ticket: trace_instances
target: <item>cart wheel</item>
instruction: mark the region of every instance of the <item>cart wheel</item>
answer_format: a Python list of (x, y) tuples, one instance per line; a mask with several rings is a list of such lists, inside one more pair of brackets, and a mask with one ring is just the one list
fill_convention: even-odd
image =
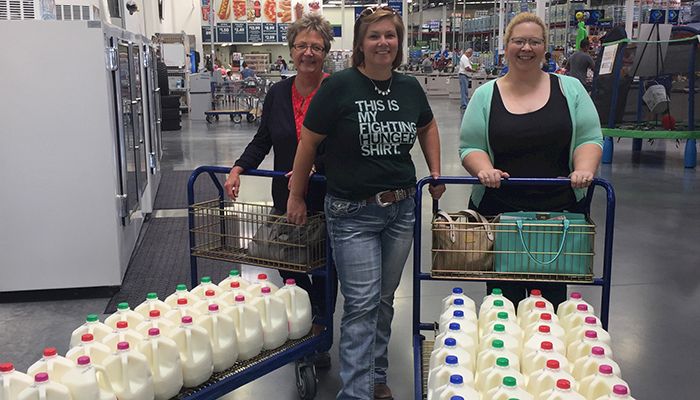
[(235, 123), (241, 123), (242, 119), (241, 115), (239, 114), (234, 114), (232, 117), (232, 121)]
[(256, 116), (252, 113), (248, 113), (246, 118), (248, 123), (252, 123), (255, 122), (256, 118)]
[(206, 115), (206, 117), (205, 118), (207, 123), (212, 123), (212, 117), (210, 115)]
[(234, 121), (234, 115), (233, 114), (229, 114), (230, 120), (233, 121)]
[(296, 376), (296, 386), (301, 400), (311, 400), (315, 398), (317, 390), (317, 385), (316, 372), (312, 363), (311, 365), (297, 361)]
[(219, 115), (218, 114), (216, 115), (215, 116), (216, 121), (219, 121)]

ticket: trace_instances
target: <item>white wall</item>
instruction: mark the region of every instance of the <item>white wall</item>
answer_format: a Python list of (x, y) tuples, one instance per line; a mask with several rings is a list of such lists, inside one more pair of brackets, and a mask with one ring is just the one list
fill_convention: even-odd
[[(195, 50), (199, 52), (203, 61), (204, 55), (202, 45), (201, 26), (202, 16), (200, 2), (193, 0), (172, 0), (163, 2), (163, 20), (161, 21), (158, 14), (158, 2), (154, 0), (147, 0), (143, 9), (145, 24), (145, 35), (149, 38), (156, 33), (179, 33), (184, 32), (189, 35), (194, 35), (196, 40)], [(135, 0), (142, 3), (144, 0)]]

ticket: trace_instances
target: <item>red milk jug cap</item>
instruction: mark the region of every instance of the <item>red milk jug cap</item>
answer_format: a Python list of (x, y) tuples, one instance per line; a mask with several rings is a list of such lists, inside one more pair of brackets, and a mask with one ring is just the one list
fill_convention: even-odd
[(208, 309), (210, 312), (214, 312), (219, 311), (219, 306), (216, 304), (211, 304), (208, 307)]
[(150, 311), (149, 312), (149, 317), (152, 318), (156, 318), (160, 317), (160, 310), (152, 310)]
[(541, 320), (550, 321), (552, 320), (552, 315), (549, 313), (542, 313), (541, 312), (540, 317)]
[(570, 294), (570, 298), (575, 299), (581, 299), (582, 297), (581, 293), (577, 292), (573, 292)]
[(128, 322), (126, 321), (118, 321), (116, 325), (117, 329), (124, 329), (128, 328)]
[(577, 306), (577, 310), (580, 311), (588, 311), (588, 306), (585, 304), (578, 304)]
[(210, 289), (211, 290), (206, 290), (205, 292), (205, 296), (208, 297), (214, 297), (216, 295), (215, 291)]
[(92, 334), (86, 333), (88, 334), (83, 334), (81, 337), (81, 341), (84, 342), (91, 342), (95, 339), (94, 338), (93, 334)]
[(192, 324), (193, 320), (191, 316), (183, 316), (181, 320), (182, 323), (185, 324)]
[(245, 296), (243, 295), (239, 295), (235, 296), (235, 301), (238, 302), (244, 302), (245, 300)]
[(90, 364), (91, 360), (89, 356), (79, 356), (77, 360), (77, 365), (86, 365)]
[(261, 288), (261, 293), (266, 294), (272, 293), (271, 292), (271, 288), (266, 286)]
[(148, 335), (151, 336), (156, 336), (160, 335), (160, 331), (159, 328), (150, 328), (148, 331)]
[(49, 380), (49, 377), (47, 373), (41, 372), (43, 373), (37, 373), (35, 376), (35, 382), (40, 383), (45, 382)]
[(547, 360), (546, 364), (547, 368), (554, 369), (558, 369), (560, 368), (560, 364), (558, 360), (552, 359), (548, 360)]
[(286, 280), (286, 285), (296, 285), (296, 283), (295, 279), (291, 278), (290, 278)]
[(535, 304), (535, 308), (545, 308), (546, 306), (545, 302), (543, 301), (536, 301)]
[(541, 296), (541, 291), (538, 289), (533, 289), (530, 291), (530, 295), (533, 296), (537, 297)]
[(614, 394), (623, 395), (627, 395), (629, 391), (627, 387), (624, 385), (623, 385), (618, 384), (613, 386), (613, 392)]
[(603, 347), (597, 346), (593, 346), (591, 349), (591, 353), (594, 355), (600, 356), (605, 354), (605, 351)]
[(597, 321), (596, 317), (592, 316), (588, 316), (586, 318), (585, 316), (584, 322), (587, 324), (594, 325), (598, 322)]
[(542, 333), (550, 333), (550, 327), (546, 325), (541, 325), (538, 327), (538, 331)]
[(262, 273), (260, 274), (258, 274), (257, 279), (260, 280), (267, 280), (267, 278), (268, 278), (266, 274)]
[(4, 373), (11, 372), (14, 370), (14, 366), (13, 364), (8, 362), (9, 363), (1, 363), (0, 366), (0, 372)]
[(178, 299), (177, 300), (177, 305), (186, 305), (188, 302), (189, 301), (185, 298), (180, 298)]
[(233, 281), (230, 283), (230, 287), (234, 289), (236, 289), (240, 288), (240, 282), (236, 281)]
[(117, 345), (117, 350), (128, 350), (130, 347), (128, 342), (119, 342)]
[(571, 388), (571, 384), (569, 380), (565, 379), (558, 379), (556, 383), (557, 388), (564, 390), (568, 390)]
[(613, 373), (613, 369), (612, 366), (605, 364), (603, 364), (599, 366), (599, 371), (600, 373), (605, 375), (609, 375)]
[(587, 330), (586, 332), (585, 330), (585, 337), (591, 339), (596, 339), (597, 337), (598, 336), (596, 331), (591, 330)]
[(542, 341), (540, 345), (540, 348), (544, 350), (551, 350), (553, 349), (553, 345), (552, 342), (548, 341)]
[(46, 357), (52, 357), (57, 355), (57, 349), (54, 347), (48, 347), (43, 350), (43, 356)]

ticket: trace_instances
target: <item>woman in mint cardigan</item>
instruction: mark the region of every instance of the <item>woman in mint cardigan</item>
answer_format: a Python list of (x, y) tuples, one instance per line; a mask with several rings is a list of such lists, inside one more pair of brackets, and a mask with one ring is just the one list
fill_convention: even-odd
[[(502, 212), (517, 211), (583, 211), (585, 190), (591, 183), (601, 159), (603, 138), (595, 107), (585, 89), (577, 79), (543, 72), (541, 67), (547, 45), (547, 32), (542, 20), (530, 13), (521, 13), (510, 22), (505, 33), (505, 54), (510, 69), (505, 76), (481, 86), (472, 96), (462, 122), (459, 154), (464, 168), (473, 176), (478, 177), (482, 185), (474, 186), (470, 200), (470, 207), (485, 215), (495, 215)], [(501, 179), (511, 177), (570, 177), (572, 187), (554, 186), (500, 187)], [(566, 286), (562, 284), (539, 284), (534, 285), (555, 305), (566, 299)], [(486, 286), (501, 286), (506, 296), (515, 302), (525, 297), (529, 288), (527, 284), (501, 283)]]

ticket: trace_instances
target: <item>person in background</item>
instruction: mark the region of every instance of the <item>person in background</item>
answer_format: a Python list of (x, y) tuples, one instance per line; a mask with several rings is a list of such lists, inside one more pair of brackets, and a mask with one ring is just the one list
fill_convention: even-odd
[[(262, 117), (258, 131), (233, 166), (224, 185), (227, 195), (234, 200), (238, 198), (241, 184), (240, 176), (244, 171), (258, 167), (270, 151), (274, 150), (274, 171), (291, 171), (301, 132), (302, 124), (310, 103), (326, 75), (322, 71), (323, 61), (331, 47), (330, 43), (333, 39), (332, 28), (328, 21), (318, 14), (308, 14), (288, 27), (288, 43), (290, 54), (297, 69), (297, 74), (293, 77), (280, 81), (272, 86), (265, 98)], [(294, 278), (298, 286), (309, 292), (315, 321), (325, 314), (325, 278), (320, 276), (312, 277), (306, 274), (279, 270), (282, 279)], [(284, 214), (287, 210), (287, 201), (289, 194), (287, 178), (272, 178), (272, 195), (275, 214)], [(325, 192), (325, 184), (314, 182), (309, 188), (305, 201), (310, 211), (322, 211)], [(315, 363), (317, 367), (330, 367), (330, 358), (327, 352), (316, 356)], [(318, 173), (325, 173), (321, 155), (316, 155), (315, 168)], [(323, 327), (319, 324), (314, 324), (314, 333), (320, 332)], [(330, 295), (335, 300), (336, 290)]]
[(588, 53), (590, 46), (589, 40), (587, 38), (580, 41), (580, 50), (571, 55), (568, 60), (568, 75), (577, 78), (586, 88), (590, 90), (587, 80), (588, 70), (593, 70), (595, 66), (594, 60)]
[[(304, 195), (317, 146), (324, 141), (327, 184), (325, 207), (327, 226), (342, 292), (345, 300), (340, 329), (340, 373), (342, 388), (335, 399), (387, 400), (394, 398), (387, 384), (388, 348), (394, 311), (393, 300), (412, 244), (415, 215), (414, 203), (416, 176), (410, 151), (417, 139), (425, 157), (431, 177), (437, 178), (440, 174), (440, 143), (438, 129), (424, 91), (414, 77), (393, 71), (401, 64), (404, 26), (400, 16), (390, 7), (378, 6), (365, 9), (355, 22), (353, 44), (353, 67), (334, 74), (325, 81), (314, 98), (304, 121), (301, 140), (295, 159), (287, 210), (290, 223), (305, 224), (307, 210)], [(428, 188), (434, 198), (439, 198), (445, 189), (443, 184)]]
[(275, 62), (275, 69), (280, 70), (281, 65), (284, 61), (282, 56), (280, 54), (277, 58), (277, 60)]
[(424, 73), (432, 73), (433, 71), (433, 62), (429, 54), (425, 53), (423, 57), (423, 60), (421, 64), (423, 74)]
[[(464, 116), (461, 130), (459, 154), (462, 164), (469, 174), (478, 178), (481, 184), (472, 189), (469, 208), (488, 216), (514, 211), (555, 211), (586, 212), (585, 189), (591, 184), (601, 160), (603, 137), (595, 106), (578, 79), (542, 72), (541, 67), (546, 47), (547, 31), (541, 19), (530, 13), (521, 13), (512, 19), (505, 32), (505, 54), (509, 67), (506, 75), (483, 85), (475, 91)], [(555, 306), (566, 299), (566, 285), (558, 283), (539, 283), (532, 285), (510, 282), (487, 283), (487, 288), (501, 287), (507, 297), (515, 303), (524, 298), (530, 287), (539, 289)], [(510, 177), (566, 177), (570, 178), (571, 186), (513, 186), (501, 187), (501, 180)]]
[(447, 59), (444, 54), (443, 52), (438, 59), (437, 64), (436, 62), (437, 66), (436, 69), (440, 72), (444, 72), (447, 65)]
[(286, 62), (282, 59), (280, 64), (279, 69), (281, 73), (287, 73), (288, 71), (288, 67)]
[(544, 56), (544, 61), (542, 66), (542, 70), (545, 72), (554, 73), (558, 68), (558, 67), (550, 52), (546, 52)]
[(256, 78), (256, 74), (254, 70), (248, 67), (248, 64), (244, 61), (242, 64), (243, 69), (241, 71), (241, 75), (242, 79), (252, 78)]
[(473, 72), (471, 61), (470, 59), (473, 54), (473, 50), (469, 48), (464, 51), (464, 52), (460, 58), (458, 73), (460, 86), (461, 108), (460, 106), (460, 110), (466, 110), (469, 100), (469, 77), (468, 73)]

